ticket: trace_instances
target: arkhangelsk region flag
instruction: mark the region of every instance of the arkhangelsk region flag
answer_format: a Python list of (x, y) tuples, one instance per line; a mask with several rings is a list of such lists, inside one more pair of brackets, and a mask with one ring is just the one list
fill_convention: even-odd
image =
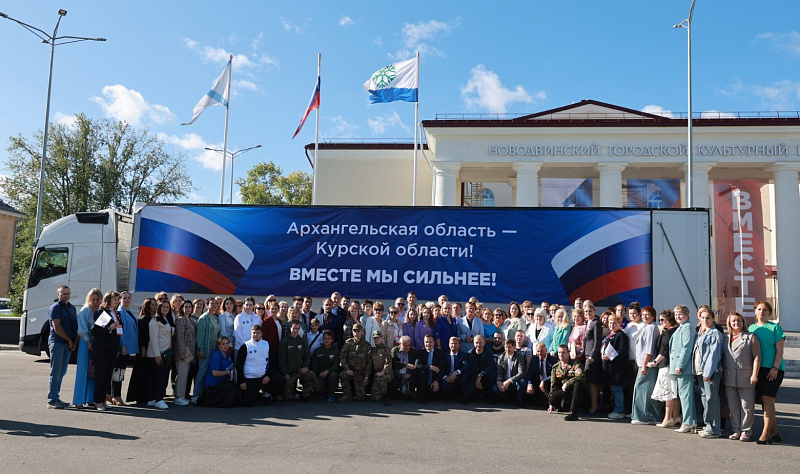
[(231, 72), (231, 59), (214, 84), (211, 90), (204, 95), (193, 109), (193, 116), (191, 120), (181, 125), (190, 125), (199, 117), (206, 107), (219, 105), (227, 108), (229, 99), (228, 95)]
[(320, 103), (320, 77), (318, 76), (316, 84), (307, 108), (292, 138), (295, 138), (302, 128), (306, 120), (311, 112), (319, 107)]
[(365, 82), (364, 87), (370, 94), (372, 103), (380, 103), (396, 101), (418, 102), (418, 65), (416, 57), (408, 60), (395, 63), (385, 67), (377, 71)]

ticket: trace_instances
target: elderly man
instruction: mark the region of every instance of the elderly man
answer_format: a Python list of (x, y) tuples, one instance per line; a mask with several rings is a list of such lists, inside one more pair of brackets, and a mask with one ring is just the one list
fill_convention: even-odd
[(414, 363), (417, 357), (417, 352), (412, 346), (412, 341), (410, 336), (405, 335), (401, 337), (400, 344), (391, 349), (392, 361), (392, 367), (394, 375), (390, 384), (388, 394), (395, 396), (398, 391), (405, 396), (410, 396), (415, 395), (417, 366)]
[(557, 362), (557, 358), (548, 354), (545, 344), (540, 342), (535, 345), (536, 352), (528, 366), (527, 377), (527, 395), (531, 397), (535, 406), (543, 408), (547, 407), (549, 403), (549, 398), (552, 366)]
[(353, 337), (347, 340), (342, 348), (340, 357), (342, 369), (340, 373), (340, 381), (342, 386), (343, 396), (338, 400), (341, 402), (347, 402), (352, 401), (353, 383), (355, 390), (357, 400), (362, 401), (366, 398), (365, 389), (369, 382), (369, 375), (372, 371), (373, 364), (372, 357), (372, 348), (368, 342), (364, 339), (364, 328), (360, 323), (356, 323), (353, 327)]

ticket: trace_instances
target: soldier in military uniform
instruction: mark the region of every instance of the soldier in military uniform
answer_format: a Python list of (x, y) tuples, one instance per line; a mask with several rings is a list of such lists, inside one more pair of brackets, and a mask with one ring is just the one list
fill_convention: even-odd
[(348, 402), (353, 399), (352, 392), (351, 381), (354, 386), (357, 400), (363, 400), (366, 398), (365, 389), (369, 382), (369, 376), (372, 372), (372, 346), (364, 339), (364, 328), (360, 323), (356, 323), (353, 327), (353, 337), (344, 342), (341, 352), (341, 361), (342, 369), (340, 373), (340, 380), (343, 391), (343, 396), (338, 400), (341, 402)]
[(381, 330), (374, 330), (372, 336), (375, 346), (372, 351), (372, 356), (373, 378), (371, 391), (373, 401), (378, 402), (382, 400), (385, 406), (390, 405), (388, 390), (388, 386), (393, 377), (391, 350), (384, 345)]
[(558, 362), (553, 365), (552, 372), (548, 414), (555, 410), (562, 411), (569, 405), (569, 414), (565, 417), (565, 421), (574, 421), (578, 419), (577, 413), (584, 396), (585, 388), (585, 373), (581, 363), (570, 359), (570, 353), (567, 345), (559, 345), (558, 350)]

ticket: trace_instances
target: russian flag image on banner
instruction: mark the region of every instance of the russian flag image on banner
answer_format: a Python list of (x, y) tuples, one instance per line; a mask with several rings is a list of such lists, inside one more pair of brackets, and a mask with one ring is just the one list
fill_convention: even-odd
[(375, 72), (364, 84), (364, 88), (370, 93), (371, 103), (382, 103), (396, 101), (418, 102), (418, 65), (416, 57), (408, 60), (395, 63), (385, 67)]
[(608, 223), (585, 234), (560, 251), (551, 261), (552, 267), (564, 288), (571, 301), (578, 297), (591, 300), (597, 305), (607, 305), (637, 301), (650, 301), (652, 284), (651, 269), (651, 237), (649, 212), (642, 212)]
[(136, 285), (136, 291), (160, 291), (166, 288), (172, 288), (176, 291), (192, 293), (235, 294), (237, 287), (254, 259), (254, 252), (239, 239), (220, 225), (190, 210), (175, 206), (147, 206), (141, 212), (138, 254), (138, 271)]

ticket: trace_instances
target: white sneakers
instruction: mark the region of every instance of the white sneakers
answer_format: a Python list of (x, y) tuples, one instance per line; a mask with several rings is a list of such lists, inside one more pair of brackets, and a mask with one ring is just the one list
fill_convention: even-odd
[(174, 402), (175, 405), (182, 406), (186, 406), (190, 404), (189, 400), (188, 400), (184, 398), (176, 398)]
[(168, 405), (162, 400), (161, 400), (152, 405), (159, 409), (163, 410), (168, 408)]

